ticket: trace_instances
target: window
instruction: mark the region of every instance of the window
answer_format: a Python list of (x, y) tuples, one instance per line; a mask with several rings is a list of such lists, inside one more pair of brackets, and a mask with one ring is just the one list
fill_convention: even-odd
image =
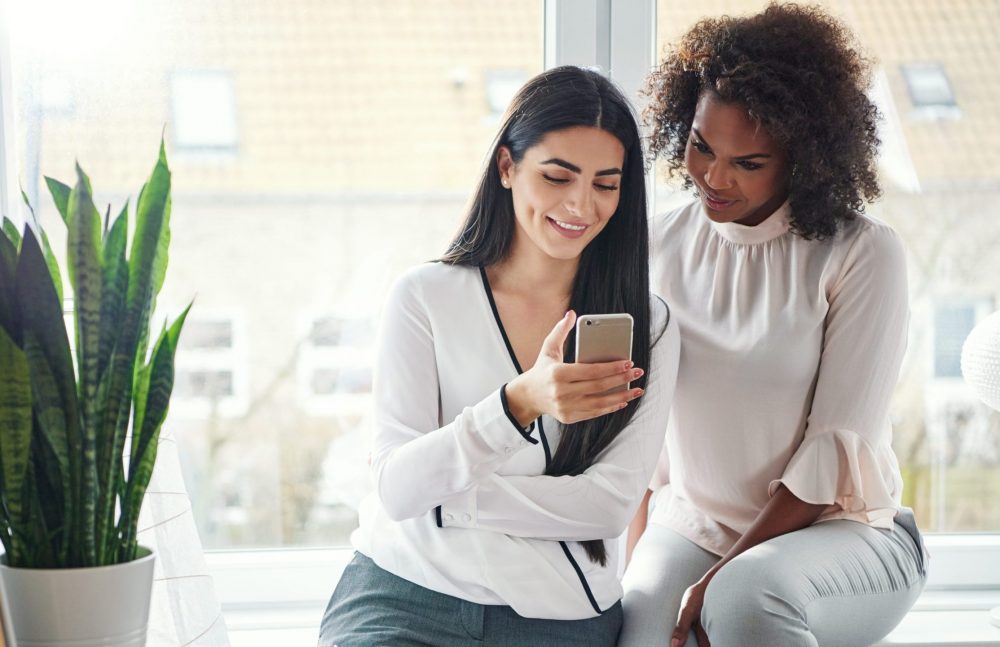
[(172, 131), (174, 142), (179, 151), (235, 153), (238, 145), (237, 114), (233, 76), (229, 72), (218, 70), (196, 70), (192, 71), (173, 71), (170, 76)]
[[(135, 198), (154, 162), (164, 125), (173, 186), (171, 261), (158, 306), (159, 317), (174, 316), (195, 299), (178, 349), (176, 391), (167, 423), (176, 437), (198, 527), (206, 549), (346, 545), (356, 519), (357, 499), (369, 486), (367, 462), (373, 336), (385, 291), (404, 269), (441, 255), (458, 225), (497, 126), (491, 119), (520, 83), (543, 69), (543, 3), (539, 0), (486, 3), (448, 2), (408, 8), (392, 1), (277, 3), (260, 0), (220, 0), (207, 9), (198, 3), (140, 3), (98, 0), (85, 12), (66, 0), (37, 0), (10, 14), (16, 132), (31, 135), (19, 140), (16, 164), (42, 220), (55, 233), (63, 228), (39, 175), (71, 181), (76, 158), (90, 175), (102, 213), (109, 202), (117, 212), (127, 194)], [(72, 90), (73, 113), (41, 111), (36, 80), (52, 77)], [(76, 32), (53, 27), (51, 13), (79, 18), (100, 42), (70, 50)]]
[(55, 115), (71, 116), (74, 108), (73, 90), (69, 76), (65, 73), (53, 72), (42, 78), (39, 107), (48, 114)]
[(363, 415), (371, 403), (372, 372), (372, 359), (375, 321), (372, 317), (347, 315), (343, 316), (322, 316), (311, 319), (300, 359), (300, 389), (304, 406), (311, 414), (328, 416)]
[(517, 91), (528, 79), (529, 75), (521, 70), (510, 70), (499, 69), (486, 71), (486, 97), (491, 117), (497, 120), (501, 117), (507, 106)]
[(936, 303), (934, 314), (934, 361), (933, 374), (935, 378), (961, 378), (961, 351), (965, 339), (979, 321), (994, 310), (991, 298), (982, 299), (953, 299)]
[(956, 103), (950, 82), (943, 66), (937, 63), (911, 63), (901, 65), (901, 70), (907, 85), (909, 95), (914, 106), (919, 108), (928, 107), (954, 107)]
[(247, 406), (246, 387), (246, 369), (244, 365), (243, 349), (237, 343), (234, 320), (229, 318), (201, 319), (191, 316), (186, 322), (177, 350), (174, 392), (172, 403), (176, 415), (189, 418), (220, 417), (236, 417), (243, 414)]

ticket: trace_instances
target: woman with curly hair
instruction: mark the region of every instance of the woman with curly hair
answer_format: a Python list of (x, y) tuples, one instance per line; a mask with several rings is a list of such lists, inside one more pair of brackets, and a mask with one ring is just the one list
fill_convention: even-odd
[(879, 195), (876, 167), (878, 111), (866, 95), (869, 63), (852, 47), (850, 31), (819, 8), (772, 4), (760, 15), (706, 19), (691, 28), (650, 78), (652, 150), (697, 193), (697, 200), (652, 221), (653, 287), (669, 301), (680, 325), (682, 347), (674, 407), (654, 488), (655, 506), (646, 525), (645, 505), (632, 525), (631, 543), (640, 535), (625, 576), (624, 623), (619, 645), (757, 646), (870, 645), (886, 635), (909, 610), (926, 583), (925, 551), (911, 511), (900, 506), (902, 482), (892, 447), (888, 409), (907, 337), (908, 301), (904, 250), (892, 228), (863, 213), (864, 204)]

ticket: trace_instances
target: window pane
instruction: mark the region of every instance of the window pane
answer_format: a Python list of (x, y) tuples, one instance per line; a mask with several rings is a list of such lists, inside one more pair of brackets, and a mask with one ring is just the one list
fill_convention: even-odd
[(194, 298), (194, 304), (178, 350), (177, 385), (168, 423), (177, 438), (202, 538), (207, 547), (345, 544), (356, 521), (356, 504), (367, 489), (371, 356), (383, 295), (403, 269), (441, 255), (457, 225), (498, 125), (498, 113), (520, 83), (543, 69), (543, 6), (541, 0), (404, 2), (394, 0), (273, 2), (269, 0), (199, 2), (35, 0), (10, 4), (20, 178), (57, 248), (64, 247), (63, 229), (40, 175), (72, 182), (75, 159), (90, 174), (102, 214), (109, 203), (116, 214), (129, 194), (133, 203), (153, 164), (164, 129), (173, 177), (172, 244), (159, 315), (174, 317)]
[[(937, 0), (909, 4), (886, 0), (826, 0), (818, 2), (847, 23), (876, 63), (872, 94), (884, 116), (880, 170), (884, 196), (867, 211), (895, 227), (907, 246), (912, 309), (908, 349), (892, 406), (894, 445), (905, 477), (904, 504), (913, 507), (924, 530), (1000, 532), (1000, 415), (979, 403), (962, 381), (959, 360), (964, 336), (1000, 302), (1000, 171), (1000, 136), (996, 118), (1000, 111), (1000, 77), (993, 73), (993, 62), (1000, 54), (1000, 15), (994, 2)], [(769, 3), (765, 0), (708, 0), (697, 3), (657, 0), (657, 51), (661, 53), (700, 18), (725, 14), (736, 15), (760, 11)], [(657, 211), (662, 211), (688, 199), (675, 181), (666, 180), (661, 169), (657, 179)]]

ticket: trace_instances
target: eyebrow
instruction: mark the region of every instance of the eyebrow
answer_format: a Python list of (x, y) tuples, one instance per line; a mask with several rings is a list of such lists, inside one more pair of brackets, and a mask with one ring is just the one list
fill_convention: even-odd
[[(732, 159), (741, 160), (747, 160), (755, 158), (771, 158), (772, 154), (762, 153), (752, 153), (754, 154), (744, 155)], [(700, 132), (696, 128), (692, 128), (692, 130), (703, 144), (711, 148), (711, 147)]]
[[(543, 164), (552, 164), (557, 165), (570, 171), (578, 174), (581, 173), (580, 167), (559, 158), (551, 158), (540, 163)], [(621, 175), (623, 171), (619, 168), (610, 168), (599, 171), (594, 175), (598, 176)]]

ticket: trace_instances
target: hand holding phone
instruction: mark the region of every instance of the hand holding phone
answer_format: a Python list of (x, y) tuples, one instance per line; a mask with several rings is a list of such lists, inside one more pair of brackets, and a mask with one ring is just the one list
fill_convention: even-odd
[[(579, 316), (576, 323), (576, 340), (575, 357), (577, 363), (597, 363), (631, 359), (633, 324), (633, 318), (627, 312), (618, 314), (590, 315)], [(629, 383), (614, 385), (607, 393), (627, 391)]]
[[(592, 359), (602, 357), (606, 349), (602, 339), (606, 333), (595, 335), (596, 344), (584, 340), (578, 350), (578, 361), (574, 363), (563, 363), (563, 350), (567, 338), (577, 320), (575, 313), (569, 311), (554, 327), (545, 340), (534, 366), (508, 383), (506, 389), (508, 405), (512, 415), (524, 426), (542, 414), (549, 414), (565, 425), (605, 415), (624, 408), (629, 402), (643, 394), (643, 389), (628, 389), (629, 381), (640, 378), (644, 370), (633, 366), (630, 359), (631, 339), (631, 323), (627, 326), (629, 343), (626, 347), (617, 337), (624, 331), (618, 330), (614, 340), (609, 342), (612, 353), (626, 349), (623, 358), (609, 361), (588, 362), (580, 361), (580, 357)], [(587, 316), (592, 322), (589, 328), (595, 328), (594, 316)]]

